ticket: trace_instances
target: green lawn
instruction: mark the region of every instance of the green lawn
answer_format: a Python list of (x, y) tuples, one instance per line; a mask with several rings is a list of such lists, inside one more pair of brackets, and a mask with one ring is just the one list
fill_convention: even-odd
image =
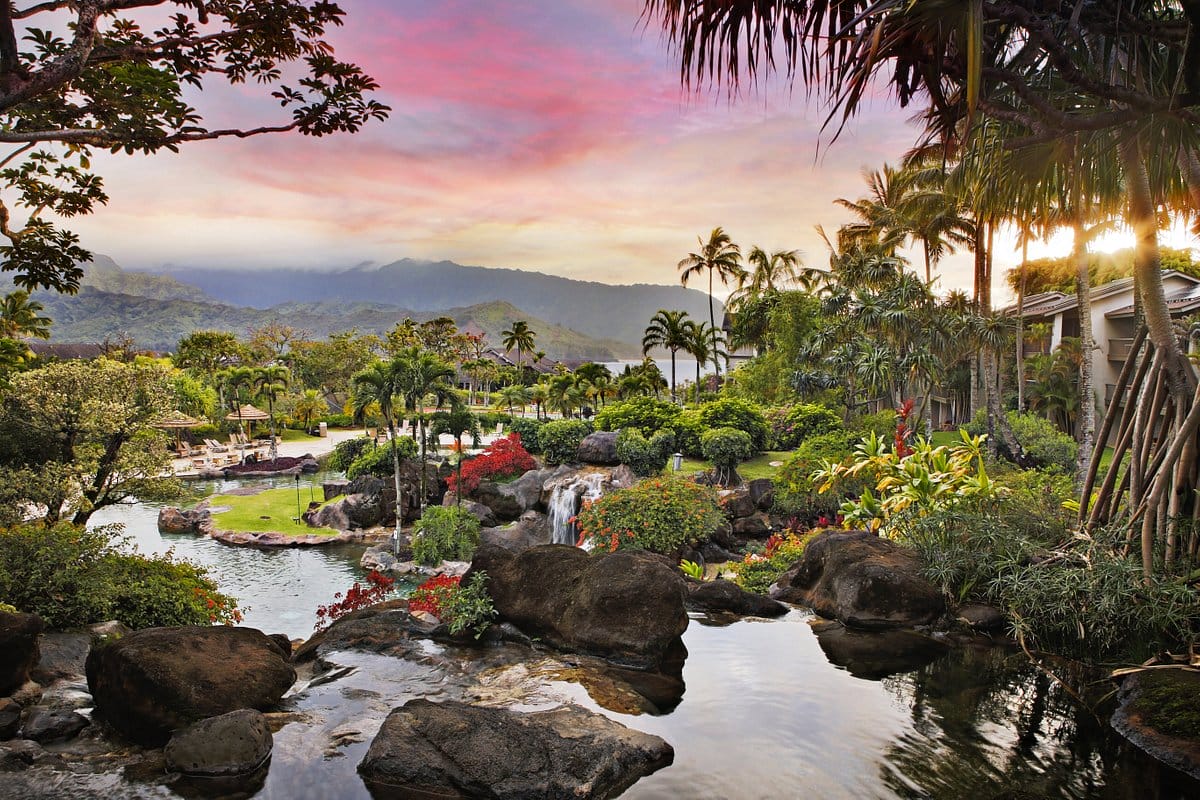
[[(774, 476), (778, 468), (770, 465), (772, 461), (785, 462), (792, 455), (791, 451), (766, 451), (738, 466), (738, 473), (744, 480), (751, 480), (761, 478), (770, 478)], [(681, 470), (684, 474), (691, 474), (698, 471), (708, 470), (712, 468), (711, 462), (695, 459), (683, 458)], [(668, 472), (671, 464), (668, 464)]]
[[(254, 495), (216, 495), (209, 499), (212, 507), (229, 509), (213, 515), (214, 526), (220, 529), (242, 532), (277, 532), (289, 535), (337, 535), (338, 531), (330, 528), (313, 528), (294, 520), (297, 512), (297, 493), (295, 488), (284, 488), (270, 489)], [(308, 491), (301, 490), (300, 497), (300, 511), (307, 510), (309, 499)]]

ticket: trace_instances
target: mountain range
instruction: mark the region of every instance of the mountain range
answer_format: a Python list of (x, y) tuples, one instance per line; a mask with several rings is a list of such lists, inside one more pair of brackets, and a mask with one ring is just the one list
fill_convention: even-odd
[(406, 316), (421, 321), (443, 315), (451, 317), (460, 329), (473, 325), (482, 330), (493, 345), (499, 346), (500, 332), (523, 318), (536, 333), (536, 347), (556, 359), (610, 360), (640, 356), (640, 338), (650, 318), (659, 308), (683, 308), (699, 319), (708, 317), (707, 295), (686, 288), (648, 285), (614, 286), (516, 270), (466, 267), (450, 262), (399, 261), (377, 269), (359, 267), (330, 273), (282, 269), (247, 271), (204, 269), (160, 273), (124, 270), (110, 258), (98, 255), (86, 266), (79, 294), (34, 293), (54, 321), (51, 342), (99, 342), (119, 334), (131, 337), (140, 347), (170, 351), (182, 337), (198, 329), (228, 330), (239, 335), (272, 322), (286, 323), (318, 338), (353, 328), (363, 333), (384, 333)]

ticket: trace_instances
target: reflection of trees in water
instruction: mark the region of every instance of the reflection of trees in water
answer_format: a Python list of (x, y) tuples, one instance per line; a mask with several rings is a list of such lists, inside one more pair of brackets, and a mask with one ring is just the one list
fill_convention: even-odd
[(882, 782), (901, 797), (960, 798), (972, 797), (987, 800), (1008, 788), (1056, 798), (1145, 798), (1177, 796), (1147, 792), (1157, 781), (1151, 766), (1119, 758), (1121, 748), (1115, 734), (1020, 655), (996, 649), (961, 648), (919, 670), (883, 680), (888, 692), (910, 709), (913, 729), (887, 748), (881, 768)]

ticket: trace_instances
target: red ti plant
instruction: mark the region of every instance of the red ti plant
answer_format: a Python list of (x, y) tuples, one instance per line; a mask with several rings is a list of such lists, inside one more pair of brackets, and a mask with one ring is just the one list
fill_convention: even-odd
[(410, 613), (424, 611), (440, 619), (442, 618), (443, 607), (454, 592), (458, 590), (461, 580), (461, 576), (438, 575), (424, 582), (413, 592), (409, 599), (408, 606)]
[(908, 443), (913, 433), (908, 424), (914, 405), (912, 398), (904, 401), (901, 407), (896, 410), (897, 416), (896, 430), (894, 436), (894, 448), (897, 458), (903, 459), (913, 452)]
[(315, 630), (322, 631), (335, 621), (348, 614), (383, 601), (394, 586), (395, 580), (376, 571), (371, 571), (367, 577), (368, 585), (364, 587), (357, 580), (346, 593), (344, 599), (341, 592), (334, 594), (335, 602), (325, 606), (318, 606), (316, 613), (318, 618)]

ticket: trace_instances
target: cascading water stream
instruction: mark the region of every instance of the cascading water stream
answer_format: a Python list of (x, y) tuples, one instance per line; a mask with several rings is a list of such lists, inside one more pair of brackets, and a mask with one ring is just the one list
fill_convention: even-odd
[(597, 499), (602, 495), (604, 482), (607, 475), (600, 472), (588, 472), (571, 476), (563, 480), (554, 487), (548, 505), (549, 518), (552, 528), (552, 543), (575, 545), (578, 539), (576, 528), (572, 520), (579, 510), (583, 501)]

